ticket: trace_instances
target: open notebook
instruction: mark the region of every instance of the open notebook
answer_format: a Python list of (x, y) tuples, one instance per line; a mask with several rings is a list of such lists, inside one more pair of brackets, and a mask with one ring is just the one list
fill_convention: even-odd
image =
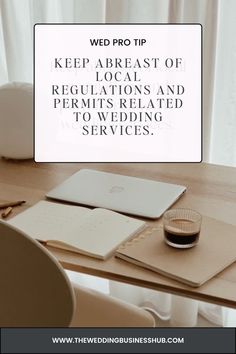
[(116, 252), (116, 256), (132, 263), (154, 271), (194, 287), (198, 287), (231, 264), (236, 260), (236, 227), (232, 225), (207, 217), (203, 217), (202, 226), (198, 245), (190, 249), (176, 249), (169, 246), (164, 243), (163, 230), (160, 226), (155, 232), (151, 229), (147, 229), (138, 236), (120, 247)]
[(141, 231), (146, 226), (145, 222), (105, 209), (96, 208), (91, 210), (87, 208), (44, 201), (43, 200), (11, 219), (8, 223), (27, 233), (31, 237), (55, 247), (69, 250), (102, 259), (105, 259), (113, 253), (119, 245)]

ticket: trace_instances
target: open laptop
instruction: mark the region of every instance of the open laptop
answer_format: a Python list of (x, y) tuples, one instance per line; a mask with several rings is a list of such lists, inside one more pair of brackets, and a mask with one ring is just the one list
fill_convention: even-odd
[(187, 187), (178, 185), (133, 177), (110, 173), (87, 169), (82, 169), (45, 195), (49, 198), (96, 207), (105, 208), (129, 214), (151, 218), (159, 218), (185, 191)]

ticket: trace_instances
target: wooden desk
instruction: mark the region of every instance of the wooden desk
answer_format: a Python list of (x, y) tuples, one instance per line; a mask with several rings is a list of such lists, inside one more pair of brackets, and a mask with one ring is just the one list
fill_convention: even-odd
[[(188, 189), (186, 193), (175, 205), (182, 207), (189, 207), (197, 210), (204, 214), (236, 225), (236, 168), (227, 167), (205, 164), (99, 164), (37, 164), (31, 161), (25, 161), (17, 162), (0, 159), (0, 201), (11, 200), (26, 200), (28, 204), (14, 209), (14, 214), (34, 204), (39, 200), (44, 199), (45, 193), (64, 180), (73, 173), (84, 167), (111, 172), (186, 185)], [(236, 264), (232, 265), (199, 288), (192, 288), (149, 271), (135, 266), (113, 257), (106, 262), (60, 250), (49, 248), (62, 264), (67, 269), (141, 286), (185, 296), (222, 305), (236, 308)], [(149, 223), (153, 225), (159, 221), (153, 221)]]

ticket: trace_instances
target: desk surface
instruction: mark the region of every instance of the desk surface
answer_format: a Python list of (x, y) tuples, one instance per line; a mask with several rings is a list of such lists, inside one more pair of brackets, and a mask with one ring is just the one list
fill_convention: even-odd
[[(51, 189), (81, 168), (90, 168), (127, 175), (186, 185), (188, 188), (186, 193), (175, 205), (179, 207), (193, 208), (206, 215), (236, 225), (236, 168), (227, 167), (205, 164), (128, 164), (51, 164), (37, 164), (31, 161), (13, 161), (0, 159), (0, 201), (19, 200), (27, 200), (26, 206), (14, 208), (13, 215), (34, 204), (38, 201), (44, 199), (45, 193)], [(149, 288), (186, 296), (193, 298), (236, 308), (236, 264), (232, 265), (199, 288), (193, 288), (180, 283), (113, 257), (106, 261), (102, 261), (65, 251), (48, 248), (55, 255), (65, 268), (72, 270)], [(155, 221), (150, 221), (151, 226), (159, 223)]]

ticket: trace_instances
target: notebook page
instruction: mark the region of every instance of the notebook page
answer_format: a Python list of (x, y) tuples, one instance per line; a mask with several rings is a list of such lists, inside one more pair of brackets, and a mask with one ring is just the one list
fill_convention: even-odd
[(77, 235), (77, 230), (84, 217), (92, 211), (87, 208), (44, 201), (41, 201), (24, 211), (8, 221), (8, 223), (20, 229), (30, 236), (41, 241), (56, 240), (67, 242), (67, 238), (71, 240)]
[(105, 209), (96, 208), (90, 212), (87, 216), (85, 216), (82, 222), (77, 229), (77, 237), (72, 239), (68, 234), (67, 243), (72, 244), (78, 249), (84, 251), (83, 253), (100, 256), (98, 258), (105, 258), (112, 254), (119, 245), (124, 242), (143, 229), (146, 225), (146, 223), (140, 220), (136, 219)]

